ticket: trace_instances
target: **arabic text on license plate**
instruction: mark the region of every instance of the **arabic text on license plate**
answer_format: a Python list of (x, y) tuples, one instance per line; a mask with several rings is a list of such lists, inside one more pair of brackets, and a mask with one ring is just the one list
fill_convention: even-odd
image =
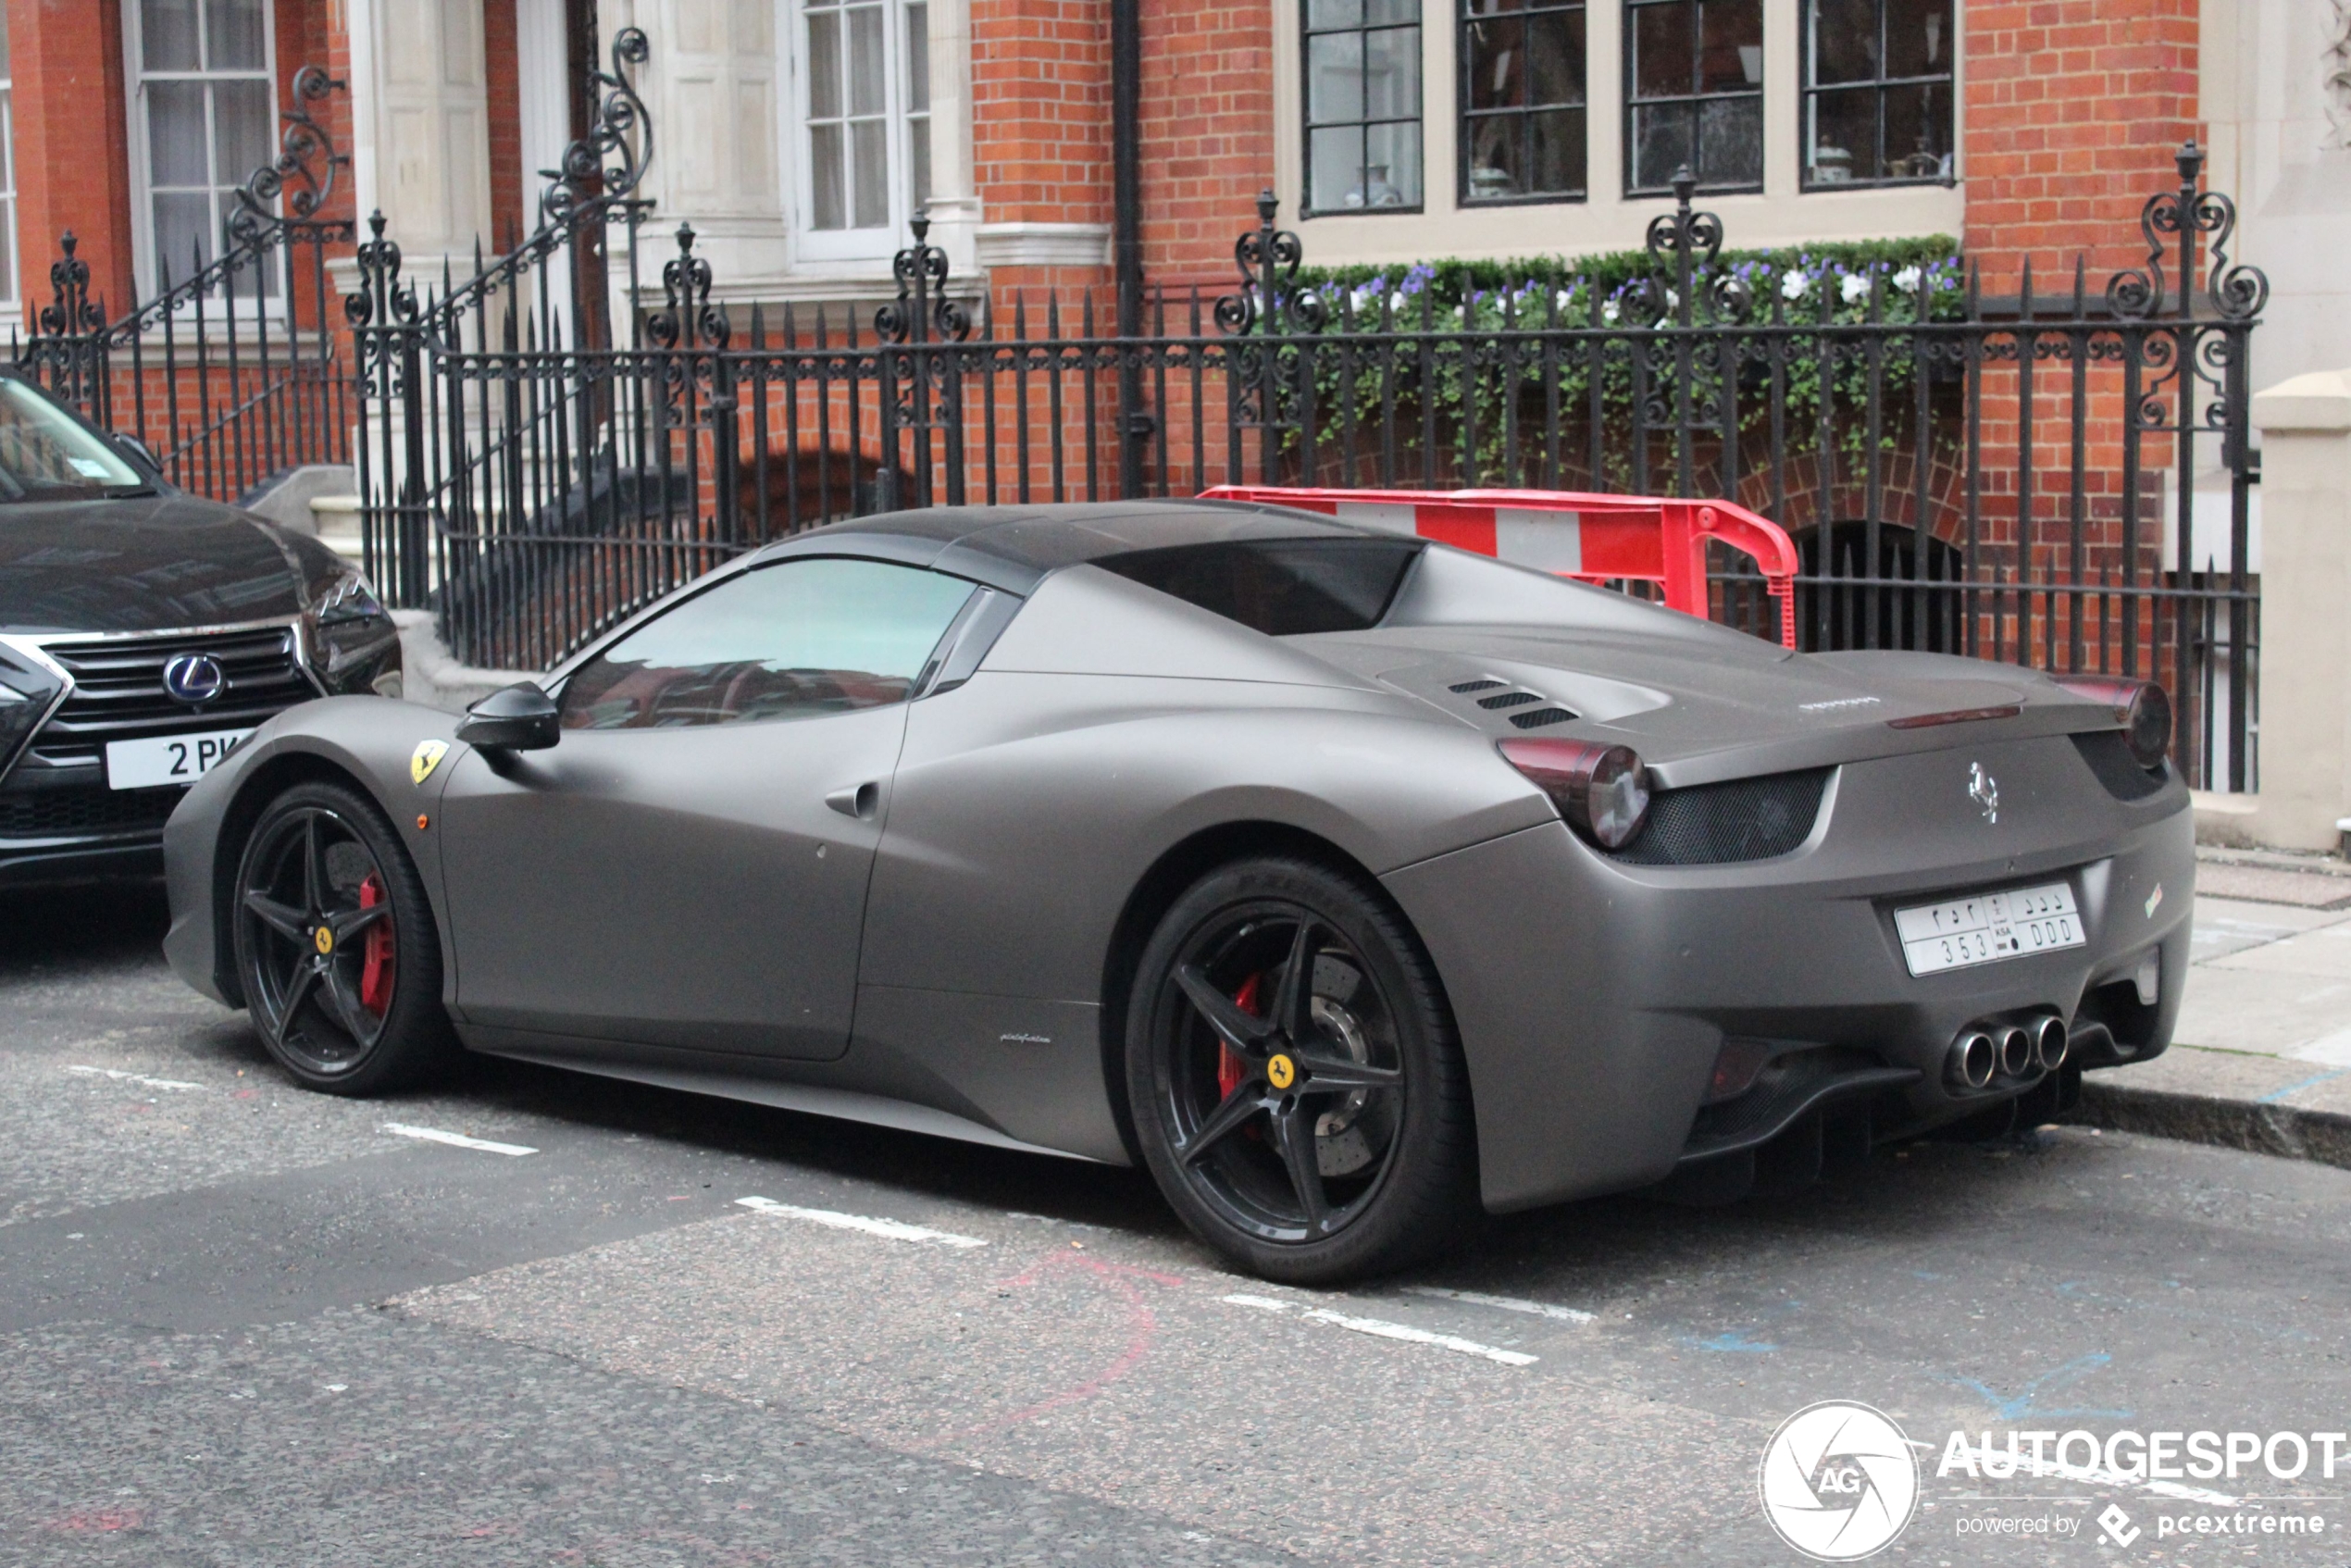
[(1966, 895), (1939, 902), (1897, 910), (1895, 919), (1909, 971), (1914, 977), (2084, 945), (2087, 939), (2069, 884), (2061, 883)]
[(109, 742), (106, 750), (107, 781), (113, 790), (191, 784), (229, 755), (253, 730), (245, 728)]

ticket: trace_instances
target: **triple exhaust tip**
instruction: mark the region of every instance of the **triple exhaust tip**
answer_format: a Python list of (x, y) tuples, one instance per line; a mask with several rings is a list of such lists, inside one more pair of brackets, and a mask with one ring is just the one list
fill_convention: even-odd
[(1997, 1075), (2018, 1079), (2037, 1071), (2053, 1072), (2062, 1065), (2068, 1054), (2070, 1031), (2063, 1018), (2047, 1013), (2021, 1022), (1971, 1025), (1958, 1035), (1950, 1048), (1947, 1075), (1954, 1086), (1975, 1091), (1987, 1088)]

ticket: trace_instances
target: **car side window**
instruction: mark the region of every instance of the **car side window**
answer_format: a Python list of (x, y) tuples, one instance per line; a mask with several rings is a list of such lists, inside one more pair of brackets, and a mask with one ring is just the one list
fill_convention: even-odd
[(750, 571), (688, 600), (602, 652), (570, 677), (561, 699), (561, 723), (566, 729), (670, 728), (799, 718), (905, 701), (944, 632), (975, 590), (971, 583), (920, 568), (859, 559), (821, 557), (791, 559)]

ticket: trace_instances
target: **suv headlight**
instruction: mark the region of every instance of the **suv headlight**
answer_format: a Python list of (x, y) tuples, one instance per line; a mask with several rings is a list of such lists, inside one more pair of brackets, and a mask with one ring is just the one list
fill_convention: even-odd
[(0, 776), (5, 776), (17, 755), (44, 718), (63, 685), (57, 677), (37, 662), (0, 642)]
[(395, 696), (401, 664), (397, 627), (363, 576), (348, 566), (314, 586), (304, 616), (305, 642), (313, 671), (331, 694), (374, 691)]

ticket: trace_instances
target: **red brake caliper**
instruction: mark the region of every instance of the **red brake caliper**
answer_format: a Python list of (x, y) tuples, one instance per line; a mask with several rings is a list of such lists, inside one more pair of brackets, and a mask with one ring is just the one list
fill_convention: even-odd
[[(1230, 1096), (1246, 1077), (1246, 1064), (1241, 1057), (1220, 1039), (1219, 1045), (1218, 1074), (1220, 1096)], [(1254, 1014), (1257, 1010), (1261, 977), (1252, 974), (1243, 983), (1234, 999), (1241, 1010)]]
[[(367, 934), (360, 993), (361, 1005), (379, 1018), (387, 1012), (392, 996), (394, 969), (394, 935), (388, 918), (370, 927)], [(359, 904), (362, 909), (374, 908), (384, 902), (384, 890), (379, 876), (371, 872), (359, 888)]]

